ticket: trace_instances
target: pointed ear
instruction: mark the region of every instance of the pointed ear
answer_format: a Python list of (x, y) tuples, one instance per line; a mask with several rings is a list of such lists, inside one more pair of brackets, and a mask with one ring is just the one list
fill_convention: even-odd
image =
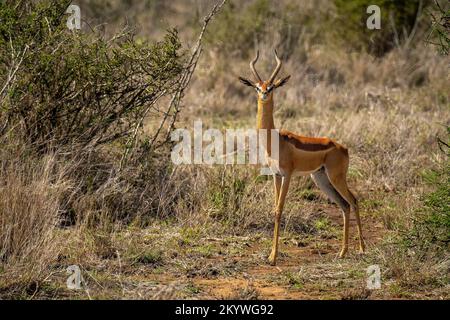
[(280, 87), (286, 84), (290, 78), (291, 76), (289, 75), (281, 79), (277, 79), (279, 80), (275, 81), (274, 86), (276, 88)]
[(244, 84), (245, 85), (252, 87), (255, 87), (255, 85), (249, 80), (245, 78), (241, 77), (239, 77), (240, 82)]

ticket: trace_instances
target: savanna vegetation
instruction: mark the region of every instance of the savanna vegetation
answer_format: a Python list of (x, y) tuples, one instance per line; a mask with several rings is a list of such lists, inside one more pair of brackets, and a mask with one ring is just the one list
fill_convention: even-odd
[[(450, 178), (449, 11), (448, 1), (331, 0), (227, 1), (210, 14), (215, 2), (206, 0), (74, 1), (82, 10), (82, 30), (69, 30), (66, 25), (69, 0), (8, 0), (0, 2), (0, 298), (21, 299), (187, 299), (205, 298), (258, 299), (449, 299)], [(359, 198), (368, 251), (363, 255), (357, 254), (356, 230), (352, 216), (350, 253), (345, 259), (337, 260), (342, 234), (341, 212), (320, 193), (308, 177), (296, 178), (291, 187), (282, 222), (281, 256), (277, 267), (268, 266), (273, 224), (273, 181), (253, 166), (197, 165), (174, 166), (171, 161), (171, 132), (176, 128), (192, 128), (194, 120), (201, 119), (205, 128), (254, 128), (256, 112), (256, 95), (237, 81), (238, 75), (249, 76), (248, 62), (259, 48), (261, 55), (257, 70), (267, 77), (274, 67), (273, 48), (277, 48), (285, 64), (281, 73), (293, 75), (289, 83), (275, 94), (275, 125), (310, 136), (330, 136), (350, 148), (349, 184)], [(381, 6), (382, 30), (366, 29), (366, 7), (375, 4)], [(379, 290), (366, 289), (367, 266), (380, 265), (382, 285)], [(83, 278), (81, 290), (67, 289), (68, 266), (79, 265)]]

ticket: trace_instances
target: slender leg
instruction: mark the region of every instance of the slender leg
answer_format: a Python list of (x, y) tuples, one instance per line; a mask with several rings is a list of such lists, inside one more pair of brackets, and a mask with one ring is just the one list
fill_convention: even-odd
[(275, 219), (274, 235), (273, 242), (272, 251), (269, 257), (269, 263), (272, 265), (276, 265), (276, 260), (278, 252), (279, 227), (282, 213), (284, 206), (286, 196), (289, 188), (290, 181), (291, 175), (286, 175), (283, 179), (282, 183), (281, 190), (276, 210)]
[(348, 250), (348, 246), (349, 230), (349, 226), (350, 210), (347, 210), (347, 211), (343, 213), (344, 219), (344, 225), (343, 230), (344, 235), (343, 236), (342, 247), (341, 251), (339, 255), (339, 258), (343, 258), (346, 254)]
[(343, 234), (342, 248), (338, 258), (343, 258), (346, 254), (348, 250), (349, 227), (350, 213), (350, 207), (354, 208), (353, 196), (349, 193), (345, 179), (342, 176), (334, 177), (331, 175), (329, 175), (330, 181), (336, 190), (344, 199), (350, 206), (342, 207), (344, 221)]
[(359, 240), (360, 249), (360, 253), (364, 253), (365, 251), (365, 245), (362, 230), (360, 217), (359, 212), (359, 207), (357, 203), (356, 199), (352, 193), (353, 199), (354, 197), (355, 199), (355, 203), (352, 207), (355, 213), (355, 216), (357, 224)]
[(282, 177), (277, 175), (274, 175), (274, 184), (275, 190), (274, 194), (275, 200), (275, 211), (277, 207), (278, 205), (278, 200), (279, 198), (282, 181)]
[[(332, 171), (328, 173), (330, 181), (334, 187), (339, 193), (350, 205), (350, 206), (354, 211), (357, 224), (358, 228), (359, 241), (360, 247), (360, 251), (364, 252), (365, 248), (360, 219), (359, 213), (359, 209), (356, 198), (354, 196), (349, 190), (346, 182), (345, 175), (339, 174), (333, 175)], [(343, 210), (344, 218), (344, 235), (342, 248), (341, 252), (339, 256), (340, 258), (344, 257), (347, 252), (348, 248), (348, 236), (349, 222), (350, 210)]]

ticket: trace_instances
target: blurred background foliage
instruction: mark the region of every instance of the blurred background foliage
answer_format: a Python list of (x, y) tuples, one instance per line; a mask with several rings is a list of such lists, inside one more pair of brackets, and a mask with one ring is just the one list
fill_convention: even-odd
[[(420, 40), (429, 27), (429, 18), (424, 14), (434, 3), (430, 0), (383, 0), (375, 1), (363, 0), (347, 1), (343, 0), (308, 2), (299, 3), (290, 1), (281, 1), (275, 6), (271, 0), (257, 0), (239, 4), (232, 2), (226, 8), (210, 30), (210, 41), (218, 46), (222, 52), (229, 54), (237, 52), (243, 53), (268, 40), (275, 40), (274, 45), (288, 57), (300, 42), (310, 41), (317, 43), (325, 41), (329, 44), (335, 42), (357, 51), (364, 50), (375, 56), (382, 56), (394, 48), (406, 43), (409, 45), (416, 36)], [(376, 5), (380, 7), (382, 26), (380, 30), (369, 30), (366, 25), (367, 18), (371, 15), (365, 12), (370, 5)]]
[[(415, 34), (418, 32), (423, 34), (427, 27), (427, 23), (422, 14), (432, 2), (427, 0), (381, 0), (377, 1), (359, 0), (353, 1), (335, 0), (338, 18), (336, 20), (336, 30), (348, 44), (357, 49), (362, 49), (376, 56), (382, 56), (397, 46), (402, 44), (411, 42), (414, 37), (422, 38), (420, 34)], [(381, 19), (381, 30), (369, 30), (366, 26), (366, 22), (369, 15), (366, 11), (370, 5), (376, 5), (380, 7)]]

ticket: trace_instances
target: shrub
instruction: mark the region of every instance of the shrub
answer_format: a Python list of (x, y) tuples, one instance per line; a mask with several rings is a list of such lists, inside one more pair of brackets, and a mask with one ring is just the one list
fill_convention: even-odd
[(128, 134), (149, 110), (159, 97), (169, 92), (178, 78), (182, 69), (179, 50), (181, 46), (175, 30), (169, 31), (161, 42), (151, 43), (137, 40), (131, 31), (127, 31), (108, 40), (98, 35), (73, 32), (69, 31), (65, 24), (64, 13), (69, 2), (52, 0), (29, 3), (21, 1), (14, 5), (14, 0), (0, 5), (0, 80), (6, 84), (13, 73), (15, 81), (11, 82), (4, 99), (0, 101), (2, 105), (0, 117), (7, 125), (3, 129), (16, 128), (15, 134), (22, 136), (24, 140), (43, 148), (68, 145), (94, 146), (114, 141)]
[[(439, 140), (442, 147), (442, 151), (446, 153), (447, 159), (438, 169), (428, 171), (424, 176), (426, 183), (432, 186), (434, 190), (423, 197), (424, 207), (415, 219), (412, 229), (406, 235), (407, 244), (414, 247), (418, 247), (422, 251), (427, 251), (433, 249), (437, 251), (447, 250), (450, 243), (450, 157), (450, 139), (446, 142)], [(450, 126), (446, 129), (450, 137)]]
[(448, 55), (450, 48), (450, 9), (447, 4), (447, 8), (441, 5), (436, 0), (436, 5), (434, 9), (430, 14), (432, 19), (432, 23), (431, 30), (428, 36), (428, 41), (436, 45), (438, 45), (442, 53)]

